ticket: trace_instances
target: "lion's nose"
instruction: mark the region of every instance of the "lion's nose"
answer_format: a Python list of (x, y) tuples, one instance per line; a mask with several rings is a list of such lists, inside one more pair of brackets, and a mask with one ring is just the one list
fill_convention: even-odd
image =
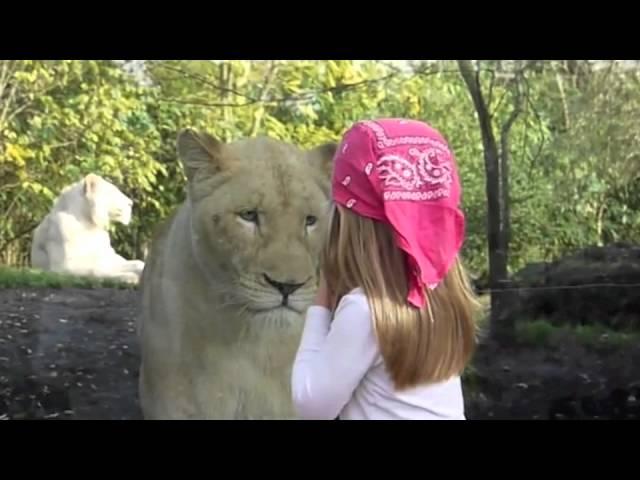
[(307, 282), (299, 283), (285, 283), (276, 281), (271, 278), (266, 274), (264, 274), (265, 281), (272, 286), (278, 290), (282, 295), (286, 297), (290, 295), (305, 284)]

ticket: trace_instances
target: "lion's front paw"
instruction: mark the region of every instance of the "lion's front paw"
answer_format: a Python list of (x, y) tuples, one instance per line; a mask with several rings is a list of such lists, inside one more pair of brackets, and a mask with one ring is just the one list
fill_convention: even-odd
[(140, 275), (136, 273), (130, 272), (132, 273), (125, 273), (118, 276), (119, 280), (125, 283), (136, 285), (139, 283)]
[(144, 268), (145, 264), (143, 261), (137, 260), (131, 260), (130, 262), (129, 260), (129, 265), (132, 271), (133, 271), (139, 275), (141, 274)]

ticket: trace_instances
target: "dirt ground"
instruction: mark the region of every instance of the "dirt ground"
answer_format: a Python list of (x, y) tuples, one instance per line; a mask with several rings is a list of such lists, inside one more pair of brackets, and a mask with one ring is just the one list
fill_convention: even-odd
[[(138, 353), (135, 334), (135, 320), (138, 298), (136, 291), (111, 289), (18, 289), (0, 290), (0, 419), (141, 419), (137, 398)], [(464, 381), (468, 419), (533, 419), (640, 418), (640, 346), (587, 348), (568, 338), (554, 347), (527, 347), (499, 348), (488, 343), (481, 346), (473, 364), (474, 372)]]
[(12, 419), (58, 418), (63, 419), (140, 419), (141, 415), (137, 403), (137, 381), (138, 355), (135, 333), (135, 318), (138, 298), (135, 291), (111, 289), (7, 289), (0, 292), (0, 414)]

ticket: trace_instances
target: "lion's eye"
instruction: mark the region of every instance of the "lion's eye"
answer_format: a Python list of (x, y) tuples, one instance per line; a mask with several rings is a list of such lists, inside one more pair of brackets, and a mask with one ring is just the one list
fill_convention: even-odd
[(313, 216), (307, 216), (305, 220), (305, 224), (307, 227), (314, 226), (317, 222), (317, 217)]
[(259, 219), (257, 210), (253, 209), (251, 210), (244, 210), (242, 211), (238, 214), (241, 219), (247, 222), (253, 223), (257, 224)]

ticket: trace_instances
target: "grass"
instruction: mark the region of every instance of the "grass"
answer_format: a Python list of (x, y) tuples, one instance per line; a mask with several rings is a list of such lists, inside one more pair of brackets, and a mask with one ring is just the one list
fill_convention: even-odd
[(75, 276), (41, 271), (33, 269), (22, 269), (0, 266), (0, 288), (76, 288), (119, 288), (123, 289), (130, 288), (134, 286), (114, 280)]
[(532, 345), (544, 345), (549, 343), (559, 328), (544, 320), (536, 320), (531, 322), (520, 322), (516, 324), (516, 338), (521, 342)]
[[(533, 320), (527, 319), (516, 322), (516, 340), (521, 344), (541, 347), (558, 345), (565, 338), (575, 338), (580, 344), (591, 347), (621, 347), (640, 342), (640, 331), (625, 331), (613, 330), (600, 325), (581, 325), (577, 326), (561, 325), (556, 325), (543, 318)], [(483, 295), (478, 298), (485, 311), (478, 321), (478, 326), (481, 332), (487, 334), (489, 330), (490, 295)]]
[(548, 320), (539, 319), (527, 322), (526, 321), (520, 322), (516, 325), (516, 337), (521, 343), (537, 346), (549, 346), (554, 344), (560, 339), (568, 336), (576, 338), (578, 342), (586, 346), (625, 346), (640, 341), (640, 332), (627, 332), (615, 331), (599, 325), (581, 325), (576, 327), (566, 326), (558, 326), (551, 324)]
[(461, 377), (462, 381), (467, 389), (474, 391), (480, 391), (480, 378), (476, 369), (473, 363), (468, 364), (462, 373)]

